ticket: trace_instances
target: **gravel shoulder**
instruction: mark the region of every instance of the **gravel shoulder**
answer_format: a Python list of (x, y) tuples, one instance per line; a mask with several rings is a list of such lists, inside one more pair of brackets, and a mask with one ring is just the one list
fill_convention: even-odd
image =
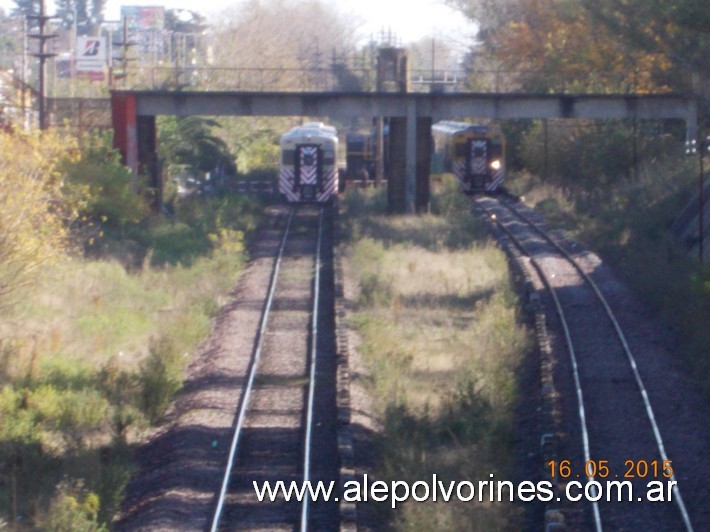
[(241, 389), (255, 339), (272, 269), (272, 263), (277, 252), (281, 234), (280, 223), (286, 212), (286, 207), (273, 207), (268, 209), (268, 222), (250, 250), (251, 260), (240, 276), (226, 304), (216, 317), (212, 333), (195, 354), (187, 369), (185, 385), (169, 412), (165, 423), (150, 434), (136, 449), (138, 469), (127, 488), (123, 506), (115, 527), (120, 530), (204, 530), (210, 521), (215, 495), (218, 491), (223, 477), (222, 467), (226, 462)]

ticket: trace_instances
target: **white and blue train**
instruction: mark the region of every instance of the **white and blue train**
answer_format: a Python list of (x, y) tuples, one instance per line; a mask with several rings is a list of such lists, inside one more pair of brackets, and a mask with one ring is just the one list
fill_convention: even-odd
[(466, 193), (495, 192), (501, 189), (506, 176), (505, 159), (505, 139), (499, 127), (493, 124), (487, 125), (450, 121), (440, 121), (431, 126), (434, 148), (435, 165), (443, 165), (443, 170), (452, 172), (459, 181), (461, 190)]
[(281, 158), (278, 186), (278, 191), (291, 203), (311, 202), (324, 203), (330, 200), (337, 194), (339, 177), (337, 161), (338, 141), (336, 129), (321, 122), (311, 122), (293, 128), (280, 138)]

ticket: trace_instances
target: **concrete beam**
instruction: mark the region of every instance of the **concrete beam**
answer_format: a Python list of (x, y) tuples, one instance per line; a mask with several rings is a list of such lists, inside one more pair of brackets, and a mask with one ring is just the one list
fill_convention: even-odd
[(346, 118), (356, 116), (409, 117), (413, 112), (416, 117), (430, 117), (436, 120), (457, 117), (468, 117), (497, 119), (514, 118), (578, 118), (601, 119), (678, 119), (687, 121), (697, 114), (694, 100), (679, 95), (610, 95), (455, 93), (375, 93), (213, 92), (123, 91), (113, 91), (114, 96), (128, 93), (136, 95), (138, 115), (175, 115), (180, 116), (205, 115), (268, 116), (326, 116), (334, 118)]

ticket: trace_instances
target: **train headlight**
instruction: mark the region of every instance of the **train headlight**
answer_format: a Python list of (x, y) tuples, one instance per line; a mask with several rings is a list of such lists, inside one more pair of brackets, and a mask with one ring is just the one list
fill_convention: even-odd
[(490, 168), (496, 171), (500, 170), (502, 165), (500, 160), (498, 159), (496, 159), (490, 162)]

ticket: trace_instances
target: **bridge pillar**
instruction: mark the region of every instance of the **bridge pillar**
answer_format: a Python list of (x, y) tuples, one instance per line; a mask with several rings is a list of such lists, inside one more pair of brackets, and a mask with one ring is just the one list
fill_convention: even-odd
[(138, 173), (138, 145), (137, 122), (137, 101), (135, 94), (126, 92), (120, 93), (113, 92), (111, 96), (112, 118), (114, 133), (114, 147), (120, 151), (122, 163), (128, 167), (133, 173), (135, 186)]
[(415, 208), (417, 213), (428, 213), (430, 205), (430, 177), (432, 146), (431, 126), (433, 121), (431, 117), (422, 117), (417, 119), (416, 136), (416, 183)]
[(405, 189), (406, 179), (407, 127), (407, 119), (404, 117), (391, 117), (389, 120), (389, 140), (388, 144), (389, 158), (389, 171), (387, 188), (388, 206), (389, 213), (406, 213), (406, 193)]
[(400, 213), (429, 212), (430, 192), (431, 125), (433, 120), (429, 117), (423, 117), (417, 118), (415, 112), (410, 112), (408, 117), (391, 117), (389, 123), (389, 166), (390, 170), (388, 178), (388, 209), (390, 213)]
[(139, 173), (147, 176), (149, 187), (155, 191), (155, 195), (151, 203), (153, 207), (157, 210), (162, 207), (163, 201), (162, 193), (163, 191), (162, 181), (158, 165), (156, 120), (154, 116), (147, 116), (137, 115), (136, 120), (137, 158), (137, 168)]
[(137, 108), (136, 95), (131, 93), (112, 93), (111, 102), (114, 133), (114, 146), (121, 154), (122, 163), (130, 169), (134, 177), (133, 188), (137, 190), (137, 178), (140, 172), (148, 175), (150, 187), (156, 190), (155, 207), (160, 207), (162, 203), (162, 185), (159, 173), (157, 151), (156, 120), (155, 116), (143, 116), (137, 114)]
[(417, 128), (416, 105), (415, 101), (411, 100), (407, 104), (406, 133), (405, 178), (405, 212), (410, 213), (415, 213), (415, 199), (417, 190)]

